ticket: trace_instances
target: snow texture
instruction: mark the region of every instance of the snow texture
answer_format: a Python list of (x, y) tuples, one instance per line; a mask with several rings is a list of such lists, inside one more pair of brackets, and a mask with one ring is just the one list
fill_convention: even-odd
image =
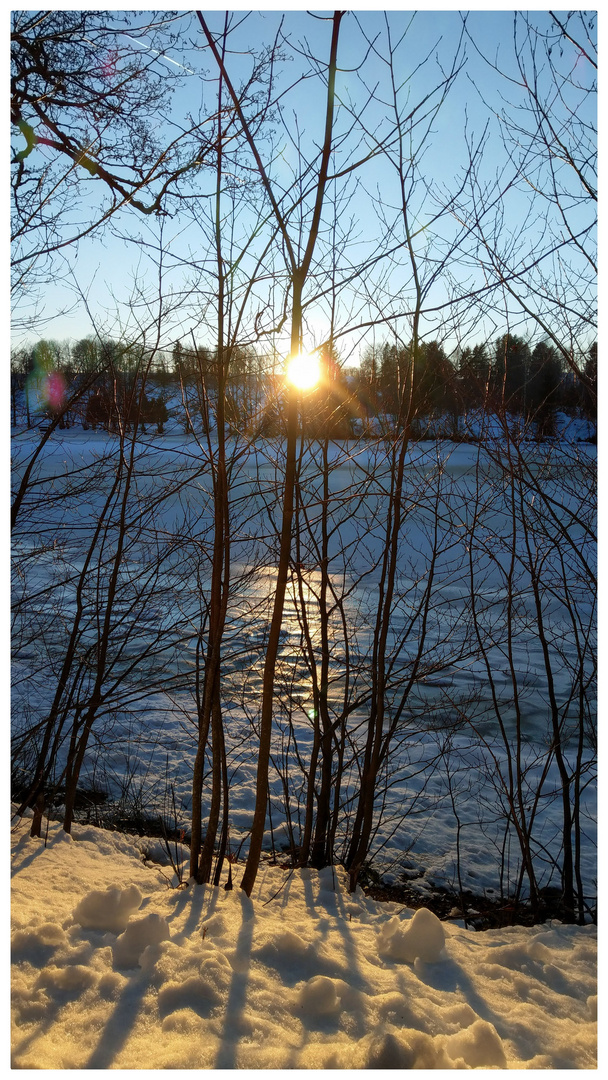
[(264, 862), (250, 900), (238, 889), (207, 886), (170, 887), (170, 868), (146, 863), (137, 840), (89, 827), (76, 827), (71, 841), (56, 823), (49, 823), (47, 839), (29, 838), (29, 819), (13, 820), (13, 981), (13, 1067), (21, 1069), (563, 1069), (596, 1067), (596, 929), (551, 923), (532, 928), (510, 927), (476, 934), (453, 921), (441, 922), (428, 910), (413, 911), (348, 892), (347, 877), (340, 868), (289, 871)]
[(142, 896), (139, 890), (134, 884), (126, 889), (110, 888), (103, 890), (94, 890), (86, 895), (77, 906), (73, 914), (74, 921), (78, 923), (83, 927), (119, 932), (126, 929), (131, 914), (141, 906)]
[(403, 924), (396, 915), (380, 929), (378, 950), (381, 955), (401, 962), (413, 962), (417, 959), (427, 962), (435, 962), (440, 959), (445, 942), (445, 934), (439, 918), (427, 909), (423, 908), (418, 910), (412, 919)]

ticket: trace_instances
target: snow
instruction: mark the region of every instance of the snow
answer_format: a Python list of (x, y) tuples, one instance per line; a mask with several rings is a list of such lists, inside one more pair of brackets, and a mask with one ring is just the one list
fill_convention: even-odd
[(442, 954), (445, 942), (445, 935), (440, 919), (427, 909), (423, 908), (418, 910), (409, 923), (404, 926), (396, 915), (381, 928), (378, 939), (378, 951), (382, 956), (405, 962), (413, 962), (418, 959), (430, 963), (438, 961)]
[(126, 929), (131, 914), (139, 908), (143, 898), (137, 886), (133, 885), (123, 890), (116, 888), (108, 888), (104, 890), (94, 890), (86, 895), (74, 910), (74, 921), (84, 928), (105, 929), (111, 931), (121, 932)]
[(30, 820), (26, 817), (12, 819), (12, 925), (13, 1067), (21, 1069), (393, 1069), (594, 1069), (596, 1041), (596, 929), (552, 922), (530, 928), (515, 926), (475, 934), (454, 920), (441, 922), (427, 909), (414, 911), (366, 897), (360, 888), (350, 895), (346, 876), (340, 868), (288, 870), (264, 861), (250, 900), (240, 889), (194, 885), (178, 888), (170, 866), (150, 862), (144, 842), (89, 826), (76, 825), (70, 838), (57, 823), (43, 821), (42, 838), (29, 838)]

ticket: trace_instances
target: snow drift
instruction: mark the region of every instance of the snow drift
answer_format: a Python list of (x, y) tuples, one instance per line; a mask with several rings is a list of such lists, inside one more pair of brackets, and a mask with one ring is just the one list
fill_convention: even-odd
[(241, 891), (205, 886), (174, 887), (169, 867), (147, 863), (137, 840), (91, 827), (75, 827), (73, 840), (50, 822), (46, 839), (30, 839), (27, 817), (13, 822), (13, 1068), (189, 1069), (594, 1068), (596, 1040), (596, 928), (552, 924), (474, 933), (457, 924), (442, 923), (426, 908), (415, 912), (348, 892), (346, 875), (339, 869), (290, 871), (264, 863), (250, 900)]

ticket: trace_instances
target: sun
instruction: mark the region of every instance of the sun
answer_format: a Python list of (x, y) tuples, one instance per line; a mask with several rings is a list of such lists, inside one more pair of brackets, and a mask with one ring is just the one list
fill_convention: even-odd
[(303, 391), (312, 389), (317, 385), (320, 380), (321, 374), (321, 367), (319, 355), (315, 353), (311, 354), (297, 354), (289, 358), (287, 362), (286, 373), (287, 380), (298, 389)]

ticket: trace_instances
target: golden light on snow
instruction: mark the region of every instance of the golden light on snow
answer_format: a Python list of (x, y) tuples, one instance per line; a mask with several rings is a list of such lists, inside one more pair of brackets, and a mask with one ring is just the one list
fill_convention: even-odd
[(321, 365), (319, 356), (315, 353), (309, 354), (301, 353), (292, 356), (288, 359), (286, 369), (286, 376), (289, 382), (299, 390), (309, 390), (316, 386), (321, 376)]

